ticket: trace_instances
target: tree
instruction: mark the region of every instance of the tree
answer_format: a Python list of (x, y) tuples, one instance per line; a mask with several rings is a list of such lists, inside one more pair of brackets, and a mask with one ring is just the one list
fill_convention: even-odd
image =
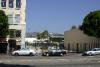
[(42, 33), (38, 33), (37, 35), (37, 39), (40, 39), (42, 46), (41, 44), (41, 49), (47, 49), (48, 47), (48, 45), (47, 44), (43, 44), (42, 40), (47, 39), (48, 39), (49, 35), (48, 31), (46, 30), (45, 29)]
[(48, 40), (49, 34), (47, 30), (44, 30), (42, 33), (44, 39), (46, 39), (47, 38)]
[(37, 39), (42, 39), (41, 34), (42, 33), (37, 33)]
[(47, 30), (43, 31), (42, 33), (38, 33), (37, 35), (37, 39), (45, 39), (49, 37), (49, 34)]
[(0, 37), (6, 37), (7, 36), (9, 31), (8, 26), (9, 28), (8, 23), (8, 18), (5, 13), (4, 11), (0, 10)]
[(80, 29), (83, 30), (84, 33), (90, 36), (94, 36), (95, 37), (100, 38), (100, 11), (92, 11), (94, 12), (90, 12), (87, 16), (86, 15), (83, 21), (82, 26), (80, 26)]

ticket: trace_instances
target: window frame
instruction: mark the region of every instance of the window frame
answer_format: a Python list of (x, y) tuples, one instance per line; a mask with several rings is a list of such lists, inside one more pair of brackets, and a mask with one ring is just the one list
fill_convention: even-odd
[(6, 4), (7, 0), (1, 0), (1, 7), (5, 9), (6, 8)]
[(18, 9), (18, 11), (21, 7), (21, 0), (16, 0), (16, 9)]
[(8, 2), (9, 8), (14, 8), (14, 0), (9, 0)]
[[(13, 19), (13, 14), (8, 14), (8, 24), (13, 24), (14, 20)], [(10, 20), (9, 21), (9, 19), (10, 19)], [(9, 22), (10, 21), (12, 22)]]
[(15, 24), (19, 24), (21, 19), (20, 14), (15, 14)]

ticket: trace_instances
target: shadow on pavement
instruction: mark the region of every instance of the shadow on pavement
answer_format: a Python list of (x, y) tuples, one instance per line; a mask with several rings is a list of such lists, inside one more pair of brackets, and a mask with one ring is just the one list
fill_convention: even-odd
[(0, 63), (0, 67), (35, 67), (35, 66), (23, 65), (11, 64), (6, 64)]

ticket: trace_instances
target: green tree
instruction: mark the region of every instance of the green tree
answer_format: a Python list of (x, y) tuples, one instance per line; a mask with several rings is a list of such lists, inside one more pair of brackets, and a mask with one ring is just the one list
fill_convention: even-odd
[(45, 30), (42, 32), (37, 34), (37, 39), (40, 39), (42, 46), (41, 44), (41, 49), (47, 49), (48, 47), (48, 45), (43, 43), (42, 40), (47, 39), (48, 39), (49, 35), (48, 31), (46, 30)]
[(44, 39), (49, 37), (49, 34), (47, 30), (44, 30), (42, 33)]
[(99, 38), (100, 36), (100, 11), (92, 11), (94, 12), (90, 12), (87, 16), (86, 15), (83, 21), (82, 26), (80, 26), (80, 29), (83, 30), (84, 33), (90, 36), (93, 36)]
[(47, 30), (43, 31), (42, 33), (38, 33), (37, 35), (37, 39), (45, 39), (49, 37), (49, 34)]
[(41, 33), (37, 33), (37, 39), (41, 39), (42, 37), (41, 38)]
[(5, 13), (4, 11), (0, 10), (0, 37), (6, 37), (8, 35), (9, 29), (8, 22), (8, 18)]

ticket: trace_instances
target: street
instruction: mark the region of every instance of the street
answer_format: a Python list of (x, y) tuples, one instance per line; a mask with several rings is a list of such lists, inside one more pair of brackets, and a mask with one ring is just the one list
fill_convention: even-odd
[(16, 66), (23, 67), (100, 67), (100, 55), (94, 56), (81, 56), (81, 54), (71, 54), (63, 57), (57, 56), (58, 57), (54, 56), (49, 57), (37, 56), (12, 56), (4, 55), (0, 55), (0, 64), (1, 62), (0, 67), (8, 67), (6, 66), (13, 67), (18, 67)]

